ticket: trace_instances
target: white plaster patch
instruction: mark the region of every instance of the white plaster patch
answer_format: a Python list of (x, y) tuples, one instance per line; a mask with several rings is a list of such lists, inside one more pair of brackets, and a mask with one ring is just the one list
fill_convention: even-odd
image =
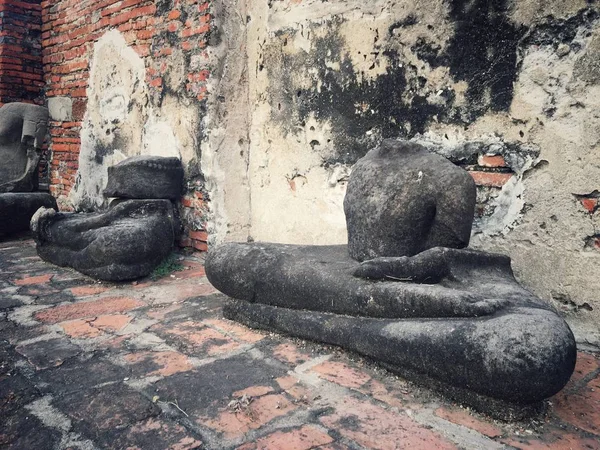
[(116, 30), (111, 30), (103, 35), (95, 44), (90, 67), (90, 74), (87, 92), (88, 103), (81, 130), (81, 143), (78, 172), (75, 185), (71, 191), (69, 200), (77, 209), (94, 209), (106, 203), (101, 193), (107, 182), (107, 168), (130, 156), (138, 155), (141, 150), (141, 133), (147, 101), (147, 89), (145, 83), (145, 68), (143, 60), (129, 47), (121, 34)]
[(144, 125), (143, 131), (142, 142), (143, 154), (155, 156), (170, 157), (181, 157), (180, 145), (175, 135), (171, 126), (166, 122), (154, 116), (150, 116)]
[[(88, 104), (81, 131), (81, 145), (79, 157), (79, 167), (75, 184), (68, 199), (76, 209), (93, 210), (106, 205), (106, 199), (101, 194), (107, 182), (107, 168), (131, 156), (143, 155), (180, 157), (185, 164), (197, 157), (195, 149), (199, 146), (197, 135), (199, 116), (198, 106), (186, 100), (168, 94), (163, 99), (160, 107), (154, 108), (150, 102), (144, 61), (126, 42), (123, 36), (116, 30), (111, 30), (103, 35), (95, 44), (90, 69), (90, 75), (87, 92)], [(171, 62), (171, 87), (175, 89), (181, 85), (184, 62), (179, 58)]]
[(50, 119), (57, 121), (72, 121), (72, 99), (69, 97), (50, 97), (47, 104)]

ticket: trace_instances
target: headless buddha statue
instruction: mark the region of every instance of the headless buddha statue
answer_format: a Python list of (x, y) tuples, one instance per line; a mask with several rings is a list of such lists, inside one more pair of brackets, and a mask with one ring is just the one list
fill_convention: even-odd
[(544, 302), (518, 284), (513, 275), (509, 257), (468, 249), (475, 203), (475, 184), (467, 172), (419, 145), (403, 141), (387, 140), (356, 163), (351, 175), (344, 203), (348, 232), (348, 245), (324, 246), (306, 246), (260, 243), (227, 243), (212, 249), (206, 261), (207, 276), (215, 287), (234, 299), (224, 309), (226, 317), (257, 327), (283, 332), (297, 337), (339, 346), (360, 353), (413, 380), (442, 388), (445, 393), (488, 413), (504, 417), (523, 415), (563, 388), (575, 368), (576, 348), (573, 335), (567, 324)]

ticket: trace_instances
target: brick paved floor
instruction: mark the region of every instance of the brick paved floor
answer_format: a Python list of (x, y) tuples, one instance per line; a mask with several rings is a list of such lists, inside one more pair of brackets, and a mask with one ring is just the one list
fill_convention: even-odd
[(225, 298), (207, 283), (200, 258), (189, 256), (182, 260), (186, 269), (160, 279), (120, 284), (98, 283), (78, 273), (46, 264), (37, 257), (31, 240), (17, 240), (0, 245), (0, 448), (35, 450), (112, 448), (117, 449), (316, 449), (486, 449), (503, 448), (600, 449), (600, 361), (597, 355), (580, 353), (576, 371), (567, 388), (549, 401), (547, 414), (524, 422), (500, 423), (460, 407), (423, 388), (414, 386), (359, 357), (336, 349), (249, 329), (221, 318), (221, 306)]

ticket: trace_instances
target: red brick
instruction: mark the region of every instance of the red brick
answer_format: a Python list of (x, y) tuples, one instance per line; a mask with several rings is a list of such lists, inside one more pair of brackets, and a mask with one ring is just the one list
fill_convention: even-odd
[(455, 445), (445, 440), (442, 436), (419, 424), (403, 413), (398, 413), (384, 409), (367, 401), (361, 401), (352, 397), (346, 397), (342, 403), (338, 404), (332, 414), (321, 417), (320, 422), (325, 426), (356, 442), (364, 447), (375, 450), (394, 450), (398, 448), (429, 450), (434, 449), (457, 449)]
[(82, 297), (94, 295), (102, 293), (107, 291), (112, 288), (107, 286), (93, 285), (87, 286), (81, 286), (75, 287), (70, 289), (72, 294), (78, 297)]
[(595, 212), (598, 207), (598, 199), (596, 198), (584, 198), (580, 200), (580, 201), (584, 208), (591, 214)]
[(478, 165), (483, 167), (496, 168), (507, 167), (506, 161), (503, 156), (499, 155), (479, 155), (478, 160)]
[(127, 297), (110, 297), (92, 301), (58, 306), (38, 312), (35, 316), (36, 319), (45, 323), (56, 323), (76, 319), (93, 317), (106, 314), (128, 311), (144, 305), (141, 301)]
[(256, 429), (266, 425), (274, 419), (284, 415), (297, 408), (282, 395), (276, 394), (272, 394), (259, 397), (250, 403), (246, 408), (241, 411), (232, 411), (228, 409), (223, 411), (216, 418), (203, 417), (199, 418), (198, 423), (222, 433), (226, 438), (231, 439), (238, 438), (246, 434), (249, 430)]
[(189, 235), (191, 239), (206, 242), (208, 241), (208, 233), (205, 231), (191, 231)]
[(440, 407), (434, 412), (437, 416), (456, 424), (472, 429), (491, 438), (495, 438), (500, 436), (504, 433), (502, 430), (495, 426), (470, 414), (464, 410), (453, 408)]
[(189, 371), (193, 368), (187, 356), (184, 355), (178, 352), (170, 351), (166, 351), (162, 352), (142, 352), (125, 355), (124, 359), (129, 363), (142, 365), (146, 364), (155, 370), (145, 371), (144, 376), (161, 376), (166, 377), (177, 373)]
[(245, 396), (249, 398), (259, 397), (273, 392), (273, 388), (269, 386), (254, 386), (247, 388), (233, 393), (233, 397), (237, 398), (241, 398)]
[(47, 283), (51, 280), (53, 275), (49, 274), (45, 274), (45, 275), (34, 276), (21, 278), (14, 281), (14, 285), (15, 284), (19, 286), (23, 286), (37, 284)]
[(302, 363), (306, 361), (310, 358), (308, 354), (301, 352), (295, 345), (291, 344), (281, 344), (274, 348), (273, 352), (273, 356), (281, 361), (287, 362), (292, 365), (296, 365)]
[(190, 354), (198, 354), (203, 353), (212, 356), (228, 353), (239, 348), (240, 344), (227, 335), (212, 328), (203, 327), (202, 323), (189, 321), (171, 326), (161, 325), (152, 328), (153, 330), (161, 334), (178, 338), (183, 345), (189, 350)]
[(265, 335), (231, 321), (224, 319), (208, 319), (203, 321), (204, 324), (214, 327), (220, 331), (235, 338), (235, 339), (245, 343), (255, 343), (265, 338)]
[(312, 371), (317, 373), (320, 377), (348, 388), (359, 388), (369, 381), (371, 377), (364, 373), (341, 362), (335, 362), (327, 361), (312, 368)]
[(473, 178), (476, 184), (480, 186), (497, 187), (502, 187), (514, 174), (508, 173), (491, 172), (475, 171), (468, 171)]
[(238, 448), (240, 450), (279, 450), (283, 449), (290, 450), (307, 450), (333, 442), (333, 438), (323, 431), (311, 425), (305, 426), (288, 431), (278, 431), (260, 439), (255, 442), (246, 444)]
[(174, 20), (178, 19), (181, 15), (181, 12), (178, 10), (173, 10), (171, 11), (170, 11), (167, 17), (168, 20)]
[(195, 249), (203, 252), (207, 252), (208, 251), (208, 247), (207, 243), (202, 241), (192, 240), (193, 246)]

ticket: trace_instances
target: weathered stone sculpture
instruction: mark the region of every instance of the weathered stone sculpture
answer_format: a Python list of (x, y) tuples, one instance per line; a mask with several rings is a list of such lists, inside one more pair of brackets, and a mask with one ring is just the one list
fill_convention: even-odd
[(127, 159), (114, 166), (108, 168), (108, 183), (103, 193), (105, 197), (110, 197), (136, 199), (163, 199), (178, 200), (181, 196), (184, 174), (183, 168), (180, 160), (176, 157), (136, 156)]
[(377, 148), (370, 152), (355, 165), (348, 186), (344, 203), (348, 232), (348, 247), (350, 256), (359, 261), (382, 256), (411, 256), (433, 247), (464, 248), (469, 242), (476, 198), (476, 186), (471, 176), (464, 170), (450, 163), (442, 156), (425, 151), (422, 146), (409, 142), (400, 145), (398, 141), (386, 140)]
[(47, 128), (48, 112), (46, 108), (30, 104), (20, 103), (10, 103), (0, 107), (0, 192), (31, 192), (38, 189), (38, 180), (37, 173), (40, 156), (39, 150), (44, 142)]
[(56, 202), (52, 196), (46, 193), (33, 193), (38, 187), (38, 167), (40, 156), (40, 151), (47, 131), (48, 112), (46, 108), (34, 105), (22, 103), (10, 103), (0, 107), (0, 236), (28, 230), (31, 217), (39, 207), (56, 207)]
[(509, 257), (461, 248), (468, 244), (475, 200), (473, 183), (469, 176), (443, 158), (431, 154), (424, 148), (407, 142), (386, 141), (357, 164), (349, 182), (345, 206), (350, 242), (348, 246), (301, 246), (259, 243), (245, 244), (225, 244), (212, 250), (206, 261), (207, 277), (216, 288), (234, 298), (225, 309), (225, 316), (249, 325), (281, 331), (301, 338), (337, 345), (370, 357), (411, 379), (443, 388), (444, 392), (479, 409), (501, 416), (520, 415), (537, 407), (542, 400), (555, 394), (565, 385), (574, 369), (576, 350), (574, 338), (567, 324), (546, 304), (518, 284), (513, 275)]
[[(69, 266), (94, 278), (110, 281), (121, 281), (147, 276), (171, 252), (177, 232), (178, 223), (173, 205), (169, 199), (182, 190), (182, 177), (168, 182), (168, 174), (184, 172), (177, 158), (135, 157), (120, 163), (117, 170), (109, 170), (108, 186), (112, 186), (104, 195), (124, 197), (111, 202), (108, 210), (94, 213), (58, 213), (52, 209), (41, 208), (30, 221), (39, 256), (46, 261), (62, 266)], [(162, 180), (160, 186), (166, 187), (163, 194), (153, 186), (156, 180)], [(143, 193), (148, 193), (150, 199), (135, 199)], [(140, 168), (142, 175), (131, 169), (135, 167)]]

